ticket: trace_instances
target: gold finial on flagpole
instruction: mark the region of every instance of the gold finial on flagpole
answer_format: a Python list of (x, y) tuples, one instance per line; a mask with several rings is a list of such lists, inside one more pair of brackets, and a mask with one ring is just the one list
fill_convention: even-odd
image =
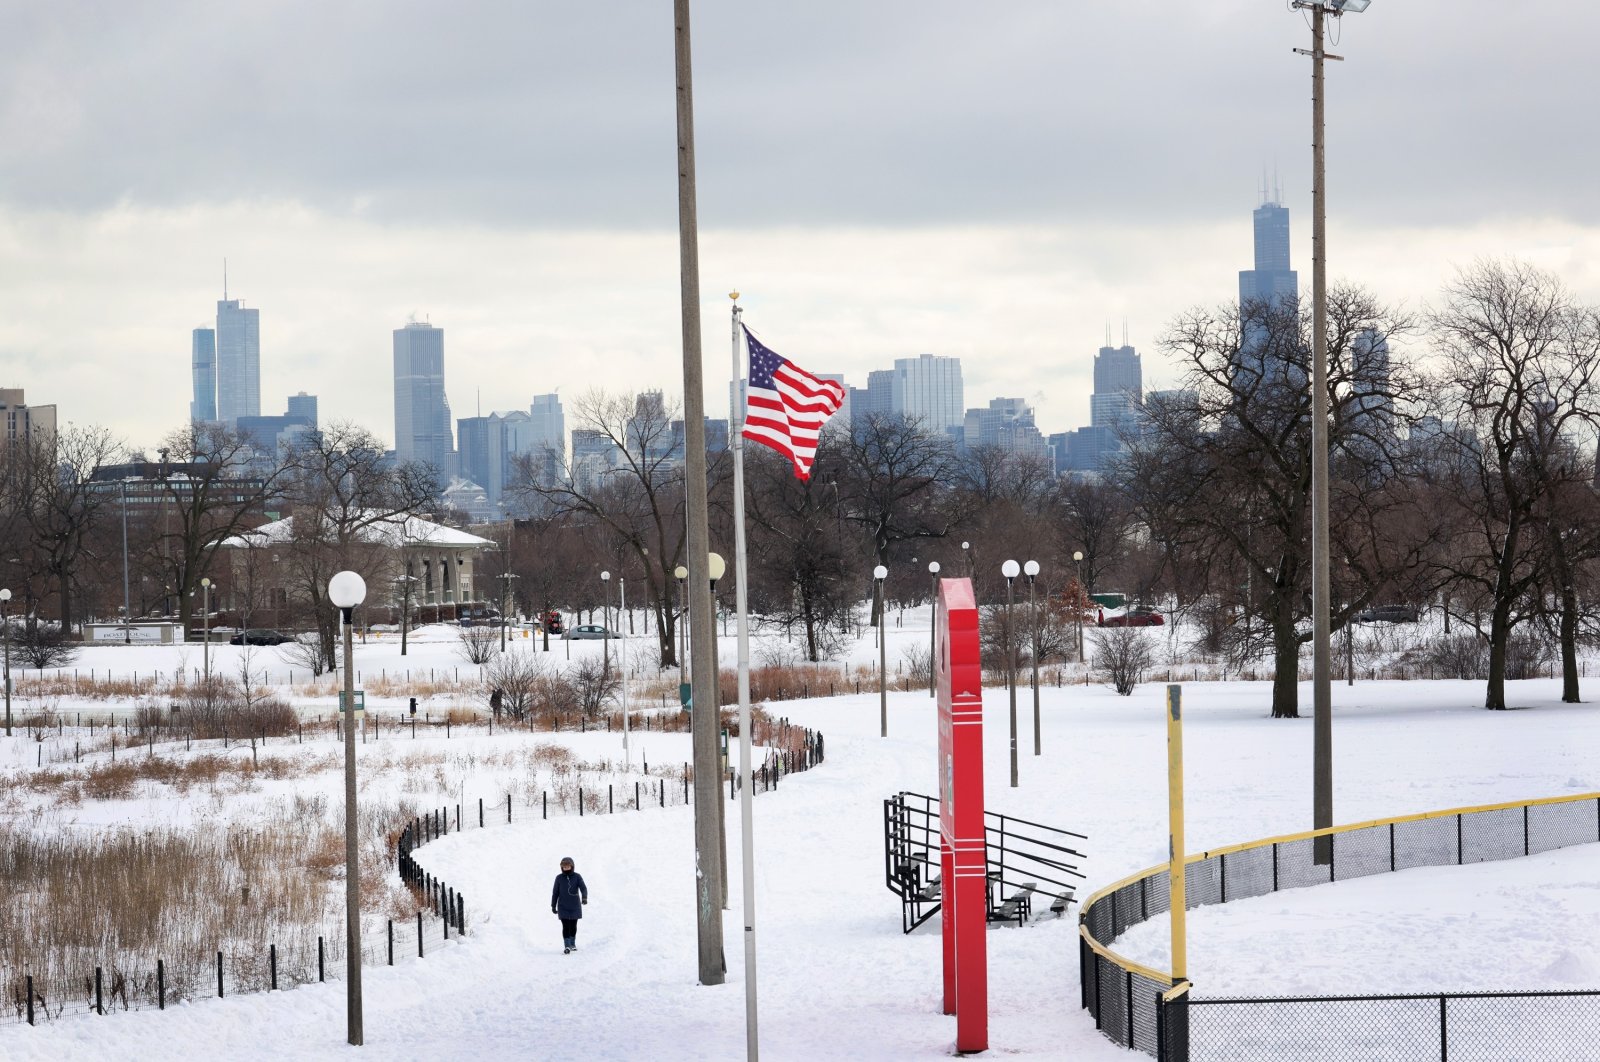
[(740, 292), (736, 291), (729, 292), (729, 299), (737, 301), (740, 296)]

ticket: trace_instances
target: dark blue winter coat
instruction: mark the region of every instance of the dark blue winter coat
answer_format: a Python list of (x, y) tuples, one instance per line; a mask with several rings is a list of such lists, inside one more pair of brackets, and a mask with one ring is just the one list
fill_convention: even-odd
[(558, 874), (555, 879), (552, 892), (552, 907), (559, 917), (566, 919), (578, 919), (582, 917), (582, 904), (587, 902), (587, 887), (581, 875), (574, 871)]

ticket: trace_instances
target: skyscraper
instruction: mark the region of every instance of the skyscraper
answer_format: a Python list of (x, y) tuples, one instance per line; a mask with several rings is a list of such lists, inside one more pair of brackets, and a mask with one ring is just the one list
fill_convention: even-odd
[(1091, 398), (1091, 426), (1115, 429), (1132, 422), (1142, 394), (1142, 370), (1140, 356), (1132, 346), (1127, 344), (1125, 335), (1123, 347), (1100, 347), (1095, 359), (1093, 372), (1094, 388)]
[(318, 399), (316, 395), (310, 395), (303, 391), (287, 398), (287, 415), (294, 417), (303, 417), (313, 429), (318, 425)]
[(868, 373), (868, 387), (849, 390), (852, 417), (863, 421), (872, 415), (893, 414), (916, 419), (922, 430), (941, 437), (953, 434), (958, 440), (964, 432), (964, 393), (960, 362), (958, 357), (924, 354), (914, 358), (895, 359), (893, 370), (875, 370)]
[(454, 467), (450, 412), (444, 386), (443, 349), (443, 330), (424, 322), (412, 322), (393, 332), (393, 362), (395, 417), (395, 454), (398, 462), (414, 461), (429, 465), (445, 477)]
[(217, 417), (216, 331), (211, 328), (195, 328), (192, 333), (191, 367), (192, 371), (192, 398), (190, 408), (190, 421), (215, 421)]
[(217, 303), (216, 350), (216, 418), (233, 425), (239, 417), (260, 415), (260, 354), (259, 309), (244, 309), (241, 300), (230, 300), (225, 297)]
[(1285, 299), (1298, 299), (1298, 275), (1290, 266), (1290, 211), (1278, 202), (1275, 193), (1253, 211), (1254, 237), (1254, 269), (1239, 272), (1240, 302), (1262, 301), (1274, 307), (1282, 305)]

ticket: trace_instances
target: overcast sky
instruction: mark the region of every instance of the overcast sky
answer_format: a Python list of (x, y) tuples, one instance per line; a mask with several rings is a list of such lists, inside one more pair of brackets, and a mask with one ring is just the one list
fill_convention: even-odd
[[(0, 0), (0, 381), (73, 421), (107, 424), (141, 448), (188, 416), (190, 329), (212, 322), (227, 257), (230, 294), (261, 310), (263, 413), (278, 413), (293, 391), (318, 393), (324, 420), (352, 419), (392, 439), (391, 331), (416, 315), (446, 329), (446, 382), (455, 416), (521, 407), (550, 389), (680, 388), (672, 2), (304, 2), (105, 4)], [(725, 416), (728, 290), (741, 289), (748, 320), (779, 353), (862, 386), (867, 371), (924, 351), (962, 356), (969, 407), (1003, 394), (1033, 398), (1046, 433), (1087, 423), (1091, 360), (1109, 325), (1144, 352), (1146, 385), (1170, 379), (1155, 342), (1178, 311), (1235, 298), (1263, 172), (1276, 173), (1294, 222), (1294, 261), (1309, 289), (1310, 95), (1307, 22), (1281, 0), (958, 3), (945, 0), (816, 0), (798, 5), (695, 0), (695, 90), (708, 404)], [(1329, 87), (1330, 272), (1415, 308), (1474, 257), (1516, 255), (1558, 272), (1582, 297), (1600, 303), (1600, 199), (1595, 195), (1598, 5), (1570, 0), (1381, 0), (1342, 21)]]

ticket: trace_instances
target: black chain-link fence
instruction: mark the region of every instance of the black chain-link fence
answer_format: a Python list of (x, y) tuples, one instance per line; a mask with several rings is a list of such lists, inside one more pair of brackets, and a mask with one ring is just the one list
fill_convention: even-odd
[[(1319, 1060), (1402, 1062), (1412, 1059), (1497, 1060), (1600, 1059), (1600, 991), (1211, 999), (1173, 992), (1171, 975), (1127, 960), (1107, 948), (1130, 926), (1169, 912), (1168, 866), (1162, 864), (1092, 895), (1080, 912), (1080, 969), (1083, 1004), (1109, 1039), (1164, 1060)], [(1576, 844), (1600, 842), (1600, 796), (1591, 795), (1428, 814), (1231, 847), (1195, 857), (1184, 867), (1187, 909), (1301, 887), (1421, 866), (1457, 865), (1530, 855)]]

